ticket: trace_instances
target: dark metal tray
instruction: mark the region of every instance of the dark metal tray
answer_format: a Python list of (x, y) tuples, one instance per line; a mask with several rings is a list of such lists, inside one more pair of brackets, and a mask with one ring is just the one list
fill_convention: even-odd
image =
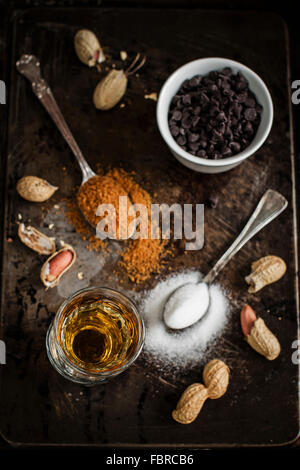
[[(294, 440), (298, 434), (298, 368), (291, 360), (293, 342), (297, 337), (297, 313), (296, 238), (294, 193), (295, 183), (289, 89), (289, 55), (287, 30), (280, 17), (269, 13), (205, 11), (195, 9), (100, 9), (52, 9), (30, 10), (16, 16), (13, 26), (6, 175), (0, 175), (6, 182), (3, 266), (2, 273), (1, 338), (5, 340), (7, 351), (7, 365), (1, 366), (0, 411), (0, 430), (5, 439), (15, 444), (77, 444), (113, 446), (230, 446), (283, 444)], [(115, 267), (115, 259), (96, 270), (94, 256), (85, 251), (79, 237), (53, 207), (72, 192), (81, 179), (79, 168), (56, 128), (34, 96), (28, 83), (16, 72), (15, 63), (23, 52), (36, 54), (40, 59), (44, 75), (52, 88), (65, 117), (92, 167), (99, 163), (105, 167), (114, 166), (136, 171), (137, 179), (163, 202), (186, 202), (203, 202), (216, 193), (220, 200), (216, 209), (205, 209), (205, 246), (203, 250), (184, 255), (178, 244), (175, 258), (170, 258), (162, 275), (191, 267), (206, 272), (234, 238), (267, 188), (278, 189), (289, 201), (288, 209), (253, 239), (222, 272), (218, 281), (231, 292), (232, 312), (228, 328), (204, 361), (217, 355), (230, 365), (231, 377), (228, 392), (223, 398), (206, 404), (199, 417), (192, 425), (182, 426), (172, 421), (171, 412), (186, 385), (201, 380), (201, 367), (176, 373), (161, 371), (142, 354), (135, 365), (121, 376), (103, 386), (85, 388), (66, 381), (55, 372), (46, 358), (45, 337), (47, 328), (63, 298), (71, 292), (88, 284), (107, 285), (115, 288), (122, 279), (122, 289), (130, 290), (134, 287), (122, 273), (107, 280)], [(214, 176), (196, 174), (180, 165), (172, 156), (161, 139), (156, 126), (154, 101), (144, 99), (145, 93), (158, 91), (170, 73), (188, 61), (205, 56), (223, 56), (240, 61), (252, 68), (264, 79), (270, 89), (275, 104), (275, 120), (269, 139), (255, 155), (231, 172)], [(73, 50), (73, 35), (81, 27), (93, 28), (116, 62), (120, 50), (126, 50), (130, 56), (141, 50), (147, 53), (148, 63), (137, 77), (131, 77), (123, 108), (118, 107), (106, 113), (96, 112), (90, 97), (99, 77), (97, 70), (90, 70), (79, 62)], [(78, 267), (67, 274), (59, 288), (45, 292), (38, 278), (42, 259), (21, 244), (16, 236), (18, 213), (27, 222), (75, 246), (78, 250)], [(245, 343), (240, 332), (239, 311), (244, 302), (250, 303), (278, 336), (282, 346), (282, 353), (276, 361), (269, 362), (252, 351)], [(280, 255), (289, 267), (284, 278), (254, 297), (247, 294), (244, 278), (252, 261), (268, 254)], [(47, 203), (34, 205), (20, 199), (15, 190), (16, 180), (24, 174), (37, 174), (58, 185), (61, 190)], [(75, 274), (89, 264), (88, 276), (81, 283)], [(154, 276), (137, 290), (154, 286), (160, 276)], [(53, 231), (47, 226), (54, 221)]]

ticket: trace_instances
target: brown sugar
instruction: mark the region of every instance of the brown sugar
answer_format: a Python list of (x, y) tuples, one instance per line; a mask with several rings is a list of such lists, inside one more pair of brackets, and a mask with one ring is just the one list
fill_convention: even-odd
[[(86, 221), (83, 217), (78, 207), (79, 206), (89, 223), (95, 227), (101, 218), (96, 215), (96, 210), (100, 203), (113, 204), (116, 210), (117, 228), (119, 223), (119, 215), (118, 211), (119, 203), (119, 196), (127, 196), (129, 201), (128, 206), (131, 204), (142, 204), (148, 209), (148, 231), (149, 235), (142, 234), (142, 236), (150, 236), (150, 232), (151, 228), (150, 224), (151, 204), (152, 202), (150, 194), (135, 181), (133, 173), (128, 173), (121, 169), (112, 169), (106, 175), (93, 177), (80, 188), (77, 196), (78, 206), (75, 199), (66, 201), (67, 208), (65, 214), (69, 221), (84, 240), (90, 241), (86, 249), (94, 250), (105, 249), (106, 243), (96, 237), (91, 226)], [(118, 264), (122, 270), (126, 272), (131, 281), (138, 284), (149, 278), (152, 273), (158, 273), (163, 267), (166, 256), (171, 254), (171, 250), (166, 248), (167, 240), (146, 238), (131, 239), (128, 246), (120, 254), (121, 258)]]
[(130, 280), (138, 284), (148, 279), (151, 274), (156, 274), (160, 272), (164, 265), (164, 258), (172, 252), (165, 248), (166, 242), (165, 240), (157, 239), (138, 239), (136, 240), (132, 240), (128, 249), (121, 253), (121, 260), (119, 264), (125, 269)]
[[(81, 186), (78, 192), (77, 197), (78, 206), (86, 219), (90, 224), (96, 228), (97, 224), (104, 218), (107, 226), (111, 225), (116, 226), (116, 238), (119, 239), (124, 231), (127, 227), (122, 227), (122, 223), (119, 214), (119, 200), (120, 196), (126, 197), (129, 207), (131, 203), (125, 184), (124, 187), (115, 177), (108, 175), (104, 176), (94, 176)], [(114, 213), (108, 213), (104, 216), (96, 216), (97, 208), (102, 204), (110, 205), (114, 208), (116, 217), (114, 217)]]
[(106, 250), (106, 245), (101, 239), (97, 238), (93, 230), (83, 217), (79, 209), (75, 198), (69, 198), (65, 200), (66, 209), (62, 208), (61, 209), (66, 217), (69, 224), (73, 226), (82, 239), (82, 240), (90, 242), (86, 245), (87, 251), (93, 251)]

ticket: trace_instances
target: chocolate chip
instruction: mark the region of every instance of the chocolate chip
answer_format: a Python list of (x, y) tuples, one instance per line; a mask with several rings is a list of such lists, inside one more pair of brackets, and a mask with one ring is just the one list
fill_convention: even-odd
[(226, 68), (223, 68), (222, 73), (223, 75), (231, 77), (232, 73), (232, 69), (228, 67), (224, 67)]
[(196, 142), (199, 138), (199, 134), (190, 132), (189, 134), (188, 132), (188, 141), (191, 142)]
[(209, 116), (216, 116), (219, 112), (219, 110), (217, 106), (214, 105), (210, 107), (209, 112)]
[(191, 88), (195, 88), (199, 85), (201, 78), (200, 76), (196, 76), (194, 77), (190, 80), (189, 81), (189, 85)]
[(216, 84), (212, 84), (208, 86), (208, 91), (212, 93), (213, 94), (215, 94), (218, 90), (218, 86)]
[(206, 129), (201, 128), (200, 131), (200, 138), (203, 140), (207, 141), (208, 137), (208, 135), (205, 130)]
[(207, 154), (206, 154), (205, 150), (201, 149), (202, 150), (199, 150), (196, 154), (198, 157), (203, 158), (208, 158)]
[(230, 84), (227, 79), (223, 79), (225, 80), (222, 80), (221, 84), (221, 88), (228, 90), (229, 90), (231, 86), (230, 85)]
[(221, 156), (220, 152), (216, 151), (215, 150), (212, 154), (212, 158), (216, 160), (220, 158), (221, 158)]
[(237, 99), (239, 103), (245, 103), (247, 99), (247, 94), (248, 93), (245, 92), (237, 94)]
[(230, 140), (234, 139), (233, 138), (233, 134), (230, 128), (228, 127), (227, 127), (225, 132), (225, 136)]
[(248, 84), (248, 82), (244, 75), (240, 72), (237, 72), (236, 77), (237, 80), (240, 81), (245, 82), (247, 86)]
[(201, 92), (201, 100), (203, 103), (207, 102), (205, 103), (209, 103), (210, 99), (209, 98), (205, 92)]
[(254, 108), (256, 104), (256, 102), (254, 98), (248, 97), (245, 102), (245, 105), (248, 107)]
[(193, 111), (193, 114), (197, 116), (199, 115), (201, 111), (201, 107), (200, 106), (196, 106)]
[(178, 126), (171, 126), (170, 129), (172, 136), (175, 137), (179, 135), (179, 130)]
[(224, 112), (222, 111), (216, 116), (216, 120), (219, 121), (225, 121), (226, 123), (227, 118), (226, 120), (226, 116)]
[(240, 105), (236, 102), (235, 102), (233, 107), (233, 111), (238, 119), (240, 119), (242, 110), (242, 106)]
[(187, 94), (183, 96), (182, 99), (183, 104), (188, 105), (186, 104), (191, 104), (191, 98), (190, 94)]
[(226, 129), (226, 125), (225, 122), (221, 122), (223, 123), (219, 124), (218, 129), (221, 134), (224, 134)]
[(182, 112), (182, 120), (183, 120), (190, 117), (191, 115), (191, 113), (189, 109), (187, 108), (185, 108)]
[(222, 152), (221, 152), (223, 157), (225, 158), (231, 156), (232, 154), (232, 152), (230, 148), (226, 147), (225, 146), (222, 150)]
[(254, 121), (256, 119), (257, 115), (257, 113), (255, 109), (253, 108), (247, 108), (244, 113), (245, 119), (249, 121)]
[(189, 146), (190, 150), (192, 150), (196, 152), (199, 148), (199, 143), (195, 142), (189, 142)]
[(182, 83), (181, 88), (187, 90), (190, 88), (190, 80), (186, 80)]
[(207, 151), (208, 154), (212, 154), (214, 151), (214, 144), (210, 143), (209, 144), (206, 151)]
[(245, 90), (247, 87), (247, 83), (243, 81), (240, 81), (236, 83), (236, 90), (239, 91)]
[(172, 114), (172, 119), (176, 121), (180, 121), (182, 118), (182, 112), (178, 110), (175, 110)]
[(178, 145), (182, 146), (186, 144), (186, 137), (182, 135), (180, 135), (177, 139), (177, 141)]
[(200, 117), (198, 116), (194, 116), (192, 119), (192, 127), (193, 127), (195, 128), (199, 122), (200, 121)]
[(251, 135), (252, 133), (253, 135), (253, 127), (250, 121), (248, 121), (244, 126), (244, 132)]
[(242, 138), (241, 141), (241, 145), (242, 149), (246, 148), (248, 146), (249, 142), (250, 141), (246, 138)]
[(213, 80), (216, 80), (218, 76), (218, 73), (215, 71), (211, 71), (209, 74), (209, 78)]
[(219, 141), (223, 141), (223, 137), (222, 133), (218, 131), (214, 128), (212, 131), (212, 135), (213, 139), (217, 142)]
[(230, 142), (229, 145), (230, 148), (233, 152), (238, 153), (240, 150), (240, 143), (236, 142), (232, 141), (234, 142)]
[(188, 129), (190, 128), (192, 124), (192, 120), (189, 116), (185, 116), (182, 120), (181, 124), (183, 128)]

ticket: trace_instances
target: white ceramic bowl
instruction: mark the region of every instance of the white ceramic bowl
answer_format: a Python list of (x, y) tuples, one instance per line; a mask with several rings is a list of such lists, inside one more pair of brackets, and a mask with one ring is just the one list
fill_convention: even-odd
[[(238, 165), (243, 161), (256, 152), (266, 139), (270, 131), (273, 120), (273, 106), (270, 94), (263, 80), (254, 72), (251, 69), (240, 63), (229, 59), (221, 58), (203, 58), (188, 63), (178, 69), (167, 79), (160, 92), (157, 107), (157, 121), (160, 132), (167, 145), (175, 157), (184, 165), (193, 170), (204, 173), (219, 173), (229, 170)], [(261, 116), (261, 121), (256, 133), (255, 137), (247, 148), (234, 156), (217, 160), (205, 159), (195, 156), (182, 149), (173, 138), (169, 129), (168, 120), (168, 113), (171, 101), (184, 81), (191, 78), (196, 75), (206, 75), (211, 71), (220, 71), (226, 67), (230, 67), (235, 75), (239, 71), (243, 74), (248, 81), (250, 90), (254, 93), (258, 102), (263, 108)]]

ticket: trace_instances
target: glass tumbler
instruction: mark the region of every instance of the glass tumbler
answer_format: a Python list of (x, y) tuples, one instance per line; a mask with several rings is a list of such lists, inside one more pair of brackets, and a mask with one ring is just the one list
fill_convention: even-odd
[(125, 370), (136, 360), (142, 349), (145, 337), (145, 330), (143, 320), (134, 303), (125, 295), (113, 289), (102, 287), (89, 287), (78, 291), (73, 294), (62, 303), (49, 327), (46, 338), (46, 347), (48, 358), (55, 369), (63, 376), (71, 381), (83, 384), (88, 386), (103, 382), (116, 376)]

